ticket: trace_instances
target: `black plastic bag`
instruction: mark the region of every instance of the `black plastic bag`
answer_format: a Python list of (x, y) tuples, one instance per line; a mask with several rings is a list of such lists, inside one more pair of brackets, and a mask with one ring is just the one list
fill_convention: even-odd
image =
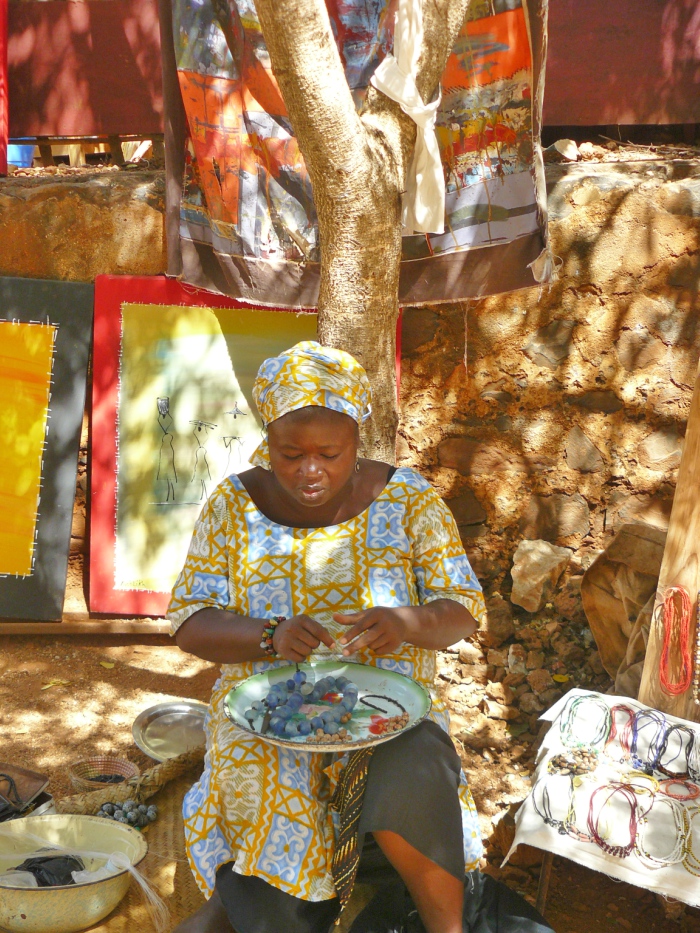
[(30, 872), (37, 880), (39, 887), (48, 887), (75, 884), (71, 872), (84, 870), (85, 866), (81, 859), (75, 856), (34, 856), (12, 870)]

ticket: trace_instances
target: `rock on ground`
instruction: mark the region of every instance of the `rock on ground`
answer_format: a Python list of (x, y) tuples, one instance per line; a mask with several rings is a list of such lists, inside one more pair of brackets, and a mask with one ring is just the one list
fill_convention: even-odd
[(542, 540), (521, 541), (515, 551), (511, 573), (513, 580), (513, 589), (511, 595), (511, 602), (531, 612), (535, 612), (542, 608), (546, 600), (553, 592), (573, 553), (571, 549), (557, 546)]

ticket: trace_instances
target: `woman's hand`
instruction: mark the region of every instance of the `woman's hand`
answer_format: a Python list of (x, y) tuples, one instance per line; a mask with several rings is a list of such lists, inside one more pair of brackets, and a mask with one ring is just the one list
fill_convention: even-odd
[(336, 646), (329, 632), (316, 620), (306, 615), (299, 615), (285, 620), (278, 625), (273, 633), (272, 644), (277, 654), (286, 660), (296, 663), (302, 662), (322, 643), (332, 650)]
[(410, 613), (411, 607), (374, 607), (367, 610), (348, 614), (335, 613), (333, 617), (335, 621), (342, 625), (350, 626), (349, 631), (337, 641), (342, 650), (343, 655), (347, 656), (363, 649), (368, 649), (376, 654), (389, 654), (397, 650), (407, 639), (407, 626), (406, 613)]

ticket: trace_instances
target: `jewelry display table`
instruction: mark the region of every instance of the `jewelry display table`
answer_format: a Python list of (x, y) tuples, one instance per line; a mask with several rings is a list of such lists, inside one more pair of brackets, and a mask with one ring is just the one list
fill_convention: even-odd
[(694, 906), (700, 905), (700, 731), (700, 725), (650, 709), (631, 699), (574, 689), (541, 717), (552, 723), (540, 749), (531, 792), (516, 815), (516, 834), (509, 856), (520, 843), (536, 847), (547, 853), (542, 866), (537, 903), (538, 910), (543, 911), (554, 853), (604, 874)]

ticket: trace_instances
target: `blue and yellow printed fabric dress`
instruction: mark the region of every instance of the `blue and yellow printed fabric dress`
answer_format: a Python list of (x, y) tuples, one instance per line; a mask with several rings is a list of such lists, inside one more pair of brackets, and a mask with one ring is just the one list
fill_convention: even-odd
[[(376, 606), (420, 605), (443, 597), (461, 602), (479, 623), (484, 615), (484, 597), (464, 552), (453, 516), (431, 486), (415, 470), (399, 468), (378, 497), (362, 514), (335, 526), (311, 529), (285, 527), (271, 521), (258, 510), (237, 475), (229, 476), (213, 493), (196, 524), (186, 563), (175, 585), (168, 613), (173, 635), (191, 614), (205, 607), (216, 607), (257, 618), (306, 614), (320, 621), (336, 639), (345, 630), (331, 619), (335, 611), (353, 612)], [(188, 858), (198, 885), (207, 897), (213, 891), (217, 867), (235, 860), (235, 872), (258, 877), (289, 894), (312, 902), (335, 897), (331, 872), (335, 828), (328, 804), (344, 760), (339, 756), (324, 771), (324, 755), (276, 747), (238, 729), (225, 716), (222, 699), (240, 680), (285, 661), (259, 661), (225, 665), (213, 690), (206, 726), (207, 744), (204, 774), (185, 797), (183, 808)], [(421, 682), (429, 689), (433, 700), (432, 718), (447, 730), (448, 715), (434, 688), (436, 652), (405, 644), (394, 654), (380, 657), (361, 651), (353, 660), (400, 672)], [(475, 868), (482, 851), (477, 814), (463, 774), (460, 790), (463, 817), (465, 868)], [(311, 657), (320, 660), (336, 656), (321, 644)]]

